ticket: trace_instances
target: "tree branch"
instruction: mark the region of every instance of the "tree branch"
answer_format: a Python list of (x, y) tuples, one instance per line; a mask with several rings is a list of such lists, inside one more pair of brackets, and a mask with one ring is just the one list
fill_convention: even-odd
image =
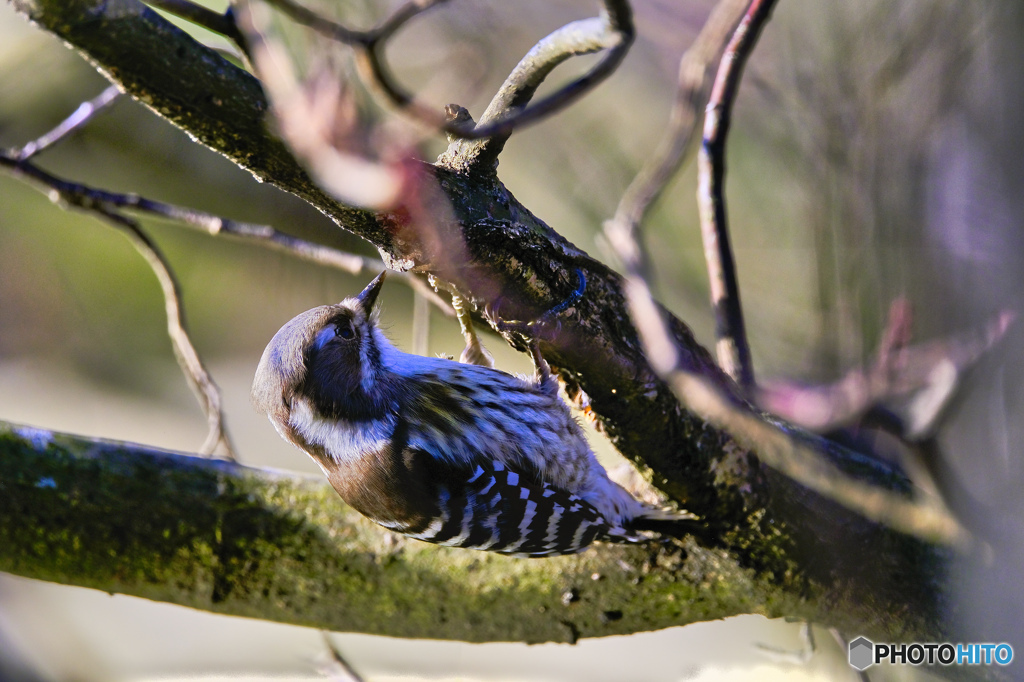
[(743, 318), (734, 260), (730, 243), (724, 196), (725, 146), (733, 108), (744, 67), (777, 0), (751, 0), (747, 12), (732, 36), (721, 61), (705, 114), (703, 141), (698, 157), (699, 188), (698, 195), (705, 255), (708, 267), (712, 304), (716, 319), (717, 353), (722, 368), (749, 394), (754, 386), (753, 366)]
[[(558, 29), (537, 43), (519, 63), (507, 78), (473, 128), (474, 138), (453, 141), (438, 163), (444, 166), (464, 172), (493, 172), (499, 155), (512, 132), (512, 125), (519, 122), (519, 116), (544, 80), (557, 66), (573, 56), (588, 54), (607, 49), (613, 50), (591, 73), (562, 90), (563, 98), (535, 105), (528, 111), (535, 112), (543, 106), (548, 114), (567, 103), (564, 99), (571, 93), (587, 89), (607, 76), (618, 66), (632, 42), (634, 31), (626, 3), (616, 16), (604, 15), (600, 17), (572, 22)], [(482, 133), (493, 131), (491, 137), (483, 137)]]
[(61, 141), (81, 128), (94, 116), (112, 104), (121, 94), (116, 86), (111, 85), (91, 100), (84, 102), (66, 119), (42, 136), (23, 145), (17, 152), (16, 157), (17, 161), (25, 161)]
[[(703, 549), (688, 541), (684, 549), (601, 544), (580, 555), (526, 561), (490, 553), (438, 547), (385, 532), (348, 508), (322, 479), (267, 471), (128, 444), (76, 437), (0, 423), (0, 570), (14, 574), (173, 603), (209, 611), (341, 631), (468, 641), (573, 642), (580, 638), (651, 630), (753, 612), (770, 616), (792, 615), (845, 627), (882, 639), (895, 637), (914, 625), (903, 613), (863, 622), (875, 597), (869, 593), (835, 605), (814, 589), (796, 597), (776, 582), (752, 574), (718, 551)], [(576, 599), (562, 600), (571, 591)]]
[(636, 261), (637, 274), (648, 277), (649, 266), (645, 248), (638, 236), (640, 226), (648, 210), (661, 194), (668, 182), (680, 167), (691, 147), (700, 118), (699, 111), (706, 103), (710, 86), (710, 70), (715, 65), (732, 31), (742, 16), (747, 4), (746, 0), (724, 0), (716, 6), (699, 35), (680, 60), (677, 91), (666, 132), (650, 160), (645, 164), (623, 194), (614, 216), (604, 227), (605, 234), (618, 253), (634, 248), (639, 250), (631, 259)]

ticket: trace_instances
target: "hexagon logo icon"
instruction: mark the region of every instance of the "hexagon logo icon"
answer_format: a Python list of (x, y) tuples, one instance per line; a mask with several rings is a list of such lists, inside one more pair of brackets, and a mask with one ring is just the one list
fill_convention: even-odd
[(873, 665), (873, 654), (874, 644), (862, 635), (849, 643), (849, 664), (858, 671), (862, 671)]

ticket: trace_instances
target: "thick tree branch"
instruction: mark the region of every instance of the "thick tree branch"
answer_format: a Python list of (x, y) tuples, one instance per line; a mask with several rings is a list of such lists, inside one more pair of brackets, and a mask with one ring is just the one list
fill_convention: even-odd
[(192, 457), (128, 444), (81, 438), (0, 423), (0, 571), (157, 600), (216, 612), (343, 631), (470, 641), (575, 641), (579, 638), (650, 630), (744, 613), (799, 616), (885, 639), (918, 630), (919, 624), (896, 612), (867, 624), (876, 596), (868, 594), (834, 603), (815, 588), (799, 596), (737, 565), (731, 557), (687, 543), (685, 548), (600, 545), (580, 555), (540, 560), (522, 560), (484, 552), (445, 548), (405, 539), (377, 527), (346, 506), (322, 479), (257, 470), (228, 462)]

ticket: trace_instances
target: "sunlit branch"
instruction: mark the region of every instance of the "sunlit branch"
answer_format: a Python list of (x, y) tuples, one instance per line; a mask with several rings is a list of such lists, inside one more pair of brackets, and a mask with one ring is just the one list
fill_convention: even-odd
[(725, 146), (733, 109), (744, 67), (777, 0), (751, 0), (745, 15), (733, 35), (722, 57), (705, 114), (703, 141), (698, 157), (698, 198), (705, 255), (708, 269), (712, 305), (716, 320), (717, 354), (721, 366), (746, 392), (752, 391), (755, 383), (752, 362), (743, 318), (734, 260), (729, 235), (724, 197)]
[[(680, 350), (669, 332), (642, 272), (641, 250), (638, 242), (639, 228), (646, 206), (643, 196), (655, 196), (660, 189), (652, 180), (642, 180), (643, 170), (633, 186), (637, 188), (635, 198), (624, 198), (616, 217), (605, 229), (627, 272), (624, 289), (632, 320), (638, 331), (651, 366), (667, 382), (680, 403), (704, 419), (729, 433), (742, 448), (804, 486), (830, 498), (869, 519), (924, 539), (965, 547), (970, 540), (969, 535), (936, 499), (916, 500), (884, 488), (853, 480), (823, 458), (823, 454), (809, 444), (813, 440), (794, 431), (780, 422), (772, 421), (729, 395), (700, 375), (685, 369)], [(662, 147), (685, 150), (687, 130), (682, 127), (676, 139), (669, 137)], [(702, 34), (696, 42), (713, 44), (713, 36)], [(740, 454), (744, 466), (755, 467), (754, 461)], [(747, 19), (757, 4), (756, 0), (748, 10)], [(730, 45), (737, 47), (735, 33)], [(710, 34), (713, 30), (709, 23), (705, 30)], [(745, 47), (749, 55), (752, 44)]]
[(17, 153), (17, 158), (23, 161), (28, 159), (62, 140), (82, 127), (95, 115), (113, 103), (121, 94), (117, 86), (111, 85), (96, 97), (83, 103), (66, 119), (42, 136), (22, 146)]
[[(533, 112), (532, 116), (544, 116), (565, 105), (561, 97), (573, 97), (575, 93), (581, 93), (611, 73), (625, 55), (633, 39), (632, 19), (627, 15), (620, 17), (607, 14), (600, 17), (571, 22), (548, 35), (534, 46), (515, 67), (494, 97), (474, 127), (472, 121), (452, 120), (450, 113), (446, 123), (450, 126), (474, 130), (473, 138), (453, 142), (438, 163), (465, 171), (477, 166), (495, 165), (499, 154), (513, 129), (506, 122), (524, 123), (530, 119), (514, 119), (522, 113)], [(571, 57), (607, 50), (612, 50), (597, 67), (576, 81), (562, 88), (557, 95), (540, 101), (528, 110), (524, 109), (548, 75), (559, 65)], [(482, 138), (482, 132), (491, 134)]]
[(938, 497), (916, 499), (851, 478), (826, 461), (807, 436), (778, 421), (771, 420), (732, 400), (701, 376), (682, 369), (677, 362), (678, 356), (645, 282), (633, 277), (627, 285), (632, 317), (652, 361), (669, 384), (680, 402), (709, 422), (729, 432), (739, 445), (757, 454), (760, 461), (788, 476), (802, 485), (835, 501), (871, 520), (926, 540), (966, 548), (972, 540), (964, 528), (949, 514)]
[[(333, 268), (355, 275), (377, 273), (386, 268), (385, 264), (379, 259), (353, 254), (283, 233), (268, 225), (235, 221), (194, 209), (152, 200), (135, 194), (113, 193), (57, 178), (33, 165), (17, 161), (17, 153), (1, 152), (0, 167), (35, 180), (47, 189), (56, 191), (62, 195), (81, 197), (75, 205), (94, 204), (126, 209), (164, 218), (185, 226), (194, 228), (215, 236), (221, 235), (262, 246), (323, 266)], [(403, 281), (448, 317), (454, 317), (455, 313), (450, 304), (442, 298), (421, 278), (406, 272), (391, 272), (388, 280)]]

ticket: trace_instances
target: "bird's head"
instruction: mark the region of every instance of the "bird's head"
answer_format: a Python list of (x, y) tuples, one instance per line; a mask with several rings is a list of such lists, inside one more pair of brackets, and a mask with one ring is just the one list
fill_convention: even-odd
[(374, 416), (387, 398), (381, 379), (380, 339), (378, 335), (374, 305), (386, 274), (382, 272), (359, 295), (336, 304), (317, 307), (296, 316), (277, 332), (265, 350), (256, 372), (251, 395), (253, 405), (279, 426), (287, 424), (295, 398), (305, 398), (320, 415), (334, 418), (359, 419)]

